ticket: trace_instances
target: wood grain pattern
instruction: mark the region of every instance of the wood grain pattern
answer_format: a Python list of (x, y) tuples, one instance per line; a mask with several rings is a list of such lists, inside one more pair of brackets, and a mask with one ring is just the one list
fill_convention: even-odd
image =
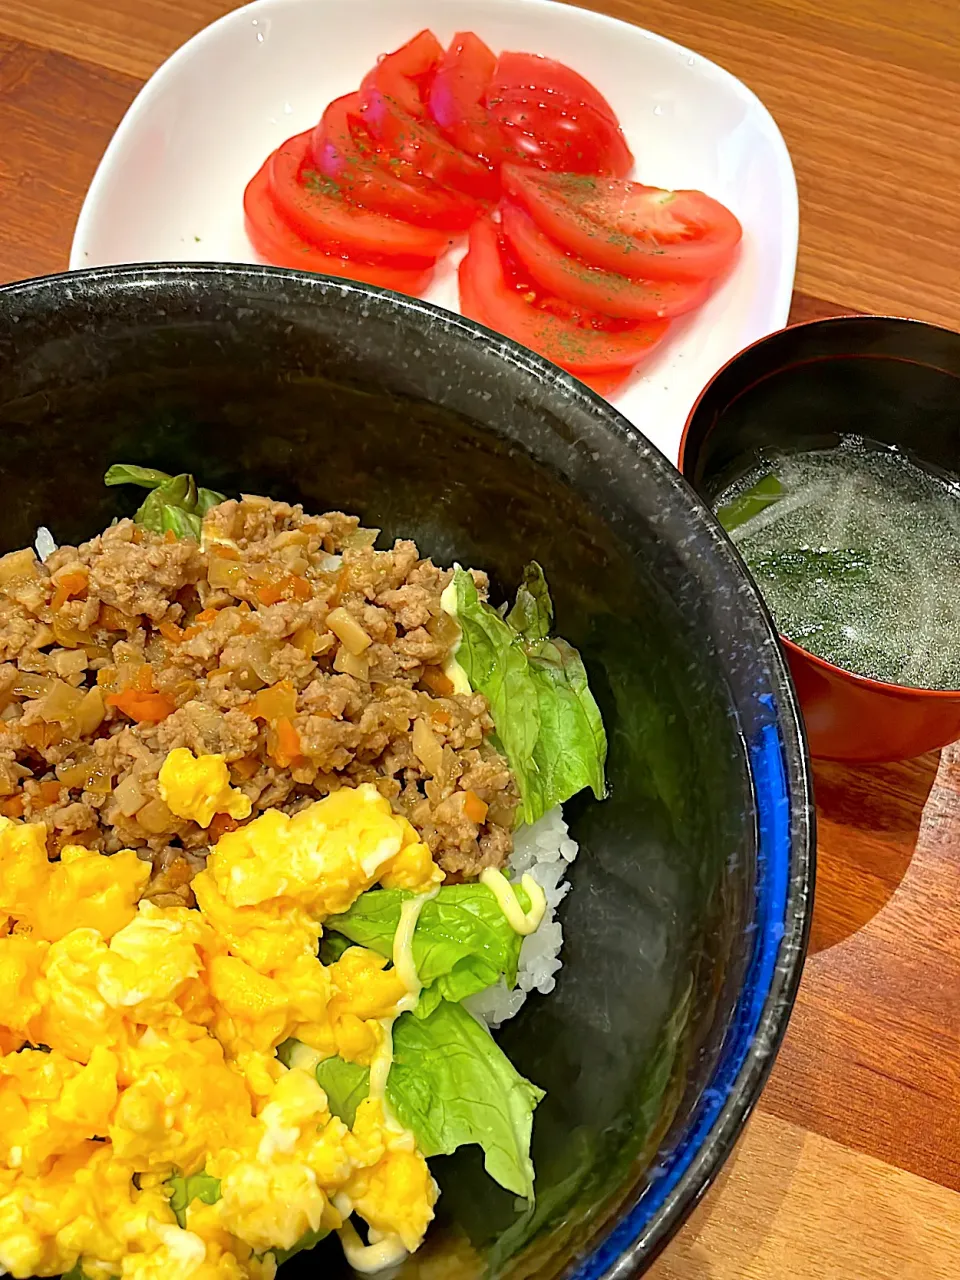
[(0, 7), (0, 34), (27, 39), (36, 46), (69, 54), (82, 61), (143, 81), (191, 35), (238, 5), (225, 0), (110, 0), (6, 0)]
[(0, 279), (21, 278), (67, 268), (72, 231), (87, 187), (109, 138), (139, 87), (138, 82), (84, 64), (66, 56), (0, 37), (0, 226)]
[(891, 1280), (956, 1280), (960, 1246), (960, 1198), (934, 1184), (849, 1151), (828, 1140), (767, 1116), (755, 1116), (724, 1173), (675, 1241), (647, 1273), (651, 1280)]
[[(662, 1280), (956, 1280), (960, 1266), (960, 746), (913, 762), (857, 769), (822, 764), (814, 770), (820, 825), (818, 890), (810, 955), (793, 1022), (757, 1115), (720, 1181), (651, 1274)], [(960, 92), (960, 11), (952, 0), (691, 0), (587, 0), (593, 7), (652, 28), (697, 49), (743, 78), (770, 106), (793, 153), (801, 196), (801, 247), (792, 321), (858, 310), (897, 311), (960, 327)], [(143, 79), (189, 35), (233, 6), (224, 0), (4, 0), (0, 22), (0, 281), (64, 267), (75, 217), (100, 153)]]
[(855, 769), (822, 764), (814, 768), (819, 827), (817, 900), (811, 946), (801, 994), (780, 1060), (764, 1097), (764, 1106), (784, 1117), (917, 1174), (960, 1191), (960, 863), (955, 848), (960, 822), (960, 745), (902, 764)]

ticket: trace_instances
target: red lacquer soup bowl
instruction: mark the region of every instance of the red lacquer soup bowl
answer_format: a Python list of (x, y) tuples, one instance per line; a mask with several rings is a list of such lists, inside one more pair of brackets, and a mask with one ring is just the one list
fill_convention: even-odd
[[(920, 322), (888, 317), (848, 316), (795, 325), (761, 340), (735, 356), (707, 385), (690, 413), (681, 443), (679, 469), (708, 503), (758, 463), (763, 450), (799, 451), (829, 448), (850, 433), (903, 449), (919, 461), (960, 477), (960, 334)], [(811, 752), (815, 757), (860, 762), (878, 762), (906, 758), (940, 747), (960, 737), (960, 690), (938, 691), (896, 686), (848, 672), (781, 636), (800, 699)]]

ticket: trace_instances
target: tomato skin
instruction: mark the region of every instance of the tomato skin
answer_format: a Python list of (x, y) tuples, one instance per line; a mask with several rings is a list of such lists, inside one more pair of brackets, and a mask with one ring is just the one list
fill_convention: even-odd
[(395, 51), (381, 56), (377, 64), (365, 79), (374, 83), (403, 110), (416, 117), (425, 117), (427, 110), (423, 89), (444, 57), (443, 47), (429, 29), (424, 29)]
[(529, 215), (519, 206), (505, 199), (500, 206), (502, 233), (516, 257), (541, 288), (573, 304), (624, 319), (646, 320), (671, 318), (688, 312), (700, 305), (711, 292), (712, 282), (645, 281), (596, 268), (569, 253), (543, 233)]
[(316, 174), (314, 185), (306, 185), (301, 175), (309, 172), (311, 130), (288, 139), (270, 157), (268, 171), (271, 197), (285, 222), (299, 235), (325, 252), (370, 262), (419, 269), (433, 266), (438, 256), (449, 246), (449, 236), (446, 232), (413, 225), (348, 203), (335, 183)]
[(461, 151), (428, 123), (418, 120), (404, 111), (373, 83), (361, 87), (361, 118), (371, 134), (398, 159), (409, 163), (418, 175), (477, 200), (494, 200), (499, 193), (499, 179), (494, 169), (480, 160)]
[(490, 92), (492, 96), (503, 97), (519, 94), (526, 97), (544, 95), (548, 100), (559, 101), (572, 106), (587, 105), (619, 127), (617, 116), (608, 102), (590, 82), (566, 65), (538, 54), (506, 51), (500, 55), (490, 80)]
[(565, 104), (541, 94), (513, 91), (498, 97), (487, 95), (491, 117), (501, 124), (508, 146), (521, 155), (522, 162), (555, 172), (625, 177), (634, 164), (633, 158), (619, 125), (587, 104)]
[(667, 331), (667, 322), (660, 321), (607, 331), (581, 327), (571, 320), (529, 304), (506, 275), (496, 225), (487, 217), (477, 221), (471, 229), (468, 252), (459, 267), (461, 313), (483, 323), (539, 353), (568, 371), (578, 375), (625, 373), (651, 353)]
[(743, 232), (737, 219), (726, 207), (699, 191), (670, 192), (632, 182), (581, 177), (570, 174), (544, 174), (505, 164), (502, 170), (503, 187), (510, 198), (522, 206), (546, 235), (593, 266), (647, 280), (694, 281), (717, 277), (731, 265)]
[(432, 81), (429, 96), (429, 113), (435, 124), (451, 142), (461, 150), (483, 159), (490, 164), (496, 164), (509, 157), (499, 124), (492, 120), (485, 104), (485, 98), (496, 63), (496, 57), (486, 44), (471, 32), (459, 32), (454, 37)]
[(248, 237), (257, 254), (271, 264), (361, 281), (413, 296), (420, 296), (432, 281), (433, 268), (415, 270), (361, 262), (327, 254), (303, 239), (283, 221), (269, 194), (269, 157), (248, 184), (244, 194), (245, 225)]
[(476, 202), (421, 179), (412, 182), (404, 181), (404, 166), (391, 165), (389, 159), (377, 151), (376, 143), (368, 136), (359, 116), (359, 93), (351, 93), (331, 102), (311, 136), (310, 155), (320, 173), (335, 181), (346, 197), (357, 205), (416, 225), (458, 231), (468, 228), (478, 210)]

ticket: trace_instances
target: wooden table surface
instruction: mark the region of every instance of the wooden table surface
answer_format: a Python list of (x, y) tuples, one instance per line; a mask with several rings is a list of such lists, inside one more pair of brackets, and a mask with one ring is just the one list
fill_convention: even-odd
[[(775, 1070), (748, 1131), (715, 1187), (650, 1274), (660, 1280), (956, 1280), (960, 1273), (960, 746), (907, 763), (859, 769), (830, 765), (815, 768), (820, 829), (817, 897), (811, 949), (797, 1006)], [(773, 111), (793, 156), (800, 190), (801, 230), (794, 317), (805, 318), (853, 309), (911, 315), (960, 329), (960, 4), (954, 0), (596, 0), (592, 6), (663, 33), (718, 61), (753, 88)], [(187, 36), (231, 8), (230, 0), (4, 0), (0, 7), (0, 282), (64, 268), (81, 199), (109, 137), (144, 80)]]

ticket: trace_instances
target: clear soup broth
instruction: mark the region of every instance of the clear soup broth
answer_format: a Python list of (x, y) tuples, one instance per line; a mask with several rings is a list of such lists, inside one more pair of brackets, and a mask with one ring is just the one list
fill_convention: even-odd
[(902, 686), (942, 690), (960, 690), (960, 480), (926, 467), (896, 449), (850, 435), (836, 448), (792, 454), (771, 453), (714, 499), (714, 508), (757, 582), (781, 632), (812, 653), (851, 672)]

